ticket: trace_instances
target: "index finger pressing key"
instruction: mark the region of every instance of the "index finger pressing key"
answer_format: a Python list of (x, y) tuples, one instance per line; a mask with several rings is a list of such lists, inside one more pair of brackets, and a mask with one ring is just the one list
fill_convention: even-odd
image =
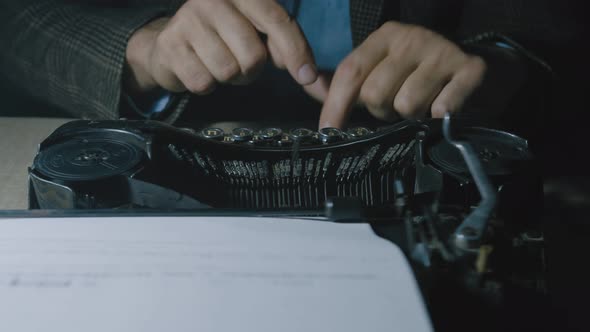
[(257, 30), (268, 35), (269, 39), (274, 45), (282, 58), (281, 60), (285, 65), (293, 78), (300, 84), (307, 85), (315, 82), (318, 76), (317, 71), (312, 53), (306, 39), (298, 25), (289, 15), (285, 9), (274, 0), (235, 0), (236, 5), (241, 12), (250, 20)]
[(387, 55), (387, 46), (377, 38), (370, 36), (367, 40), (347, 57), (343, 61), (338, 67), (334, 75), (328, 94), (327, 98), (322, 109), (319, 126), (320, 128), (329, 127), (339, 128), (343, 127), (349, 116), (355, 103), (358, 100), (362, 85), (372, 71)]

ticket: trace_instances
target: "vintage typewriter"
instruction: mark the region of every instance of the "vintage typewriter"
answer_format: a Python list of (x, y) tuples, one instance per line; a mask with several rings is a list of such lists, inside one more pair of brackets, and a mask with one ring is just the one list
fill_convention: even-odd
[(178, 128), (155, 121), (74, 121), (59, 128), (41, 144), (30, 170), (30, 208), (35, 209), (107, 209), (139, 211), (147, 209), (161, 211), (208, 211), (220, 214), (249, 214), (294, 216), (326, 219), (341, 222), (370, 222), (377, 233), (398, 243), (417, 264), (431, 270), (434, 266), (460, 280), (489, 299), (497, 299), (505, 284), (517, 284), (535, 292), (544, 292), (542, 247), (543, 235), (537, 224), (536, 207), (542, 204), (541, 183), (527, 141), (508, 132), (473, 125), (447, 116), (444, 120), (404, 121), (384, 127), (352, 127), (346, 130), (327, 128), (316, 131), (304, 128), (236, 128), (225, 130), (214, 127), (199, 129)]

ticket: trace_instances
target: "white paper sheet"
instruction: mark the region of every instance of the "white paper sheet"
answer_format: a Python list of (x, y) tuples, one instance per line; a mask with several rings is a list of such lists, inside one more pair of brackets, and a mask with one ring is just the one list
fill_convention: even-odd
[(368, 225), (345, 225), (317, 221), (244, 218), (97, 218), (0, 220), (0, 331), (22, 332), (45, 331), (73, 332), (88, 331), (143, 331), (257, 331), (432, 331), (431, 325), (409, 266), (398, 247), (374, 235)]

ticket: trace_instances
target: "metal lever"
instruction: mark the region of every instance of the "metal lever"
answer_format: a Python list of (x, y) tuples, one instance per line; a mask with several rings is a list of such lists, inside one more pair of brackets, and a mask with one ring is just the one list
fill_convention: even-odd
[(446, 140), (457, 148), (462, 155), (473, 178), (479, 192), (482, 198), (477, 208), (469, 214), (455, 231), (454, 235), (454, 240), (455, 246), (461, 249), (466, 250), (474, 249), (479, 247), (489, 219), (496, 205), (497, 199), (495, 190), (489, 180), (477, 155), (470, 144), (466, 142), (453, 139), (451, 134), (450, 115), (446, 112), (443, 122), (443, 134)]

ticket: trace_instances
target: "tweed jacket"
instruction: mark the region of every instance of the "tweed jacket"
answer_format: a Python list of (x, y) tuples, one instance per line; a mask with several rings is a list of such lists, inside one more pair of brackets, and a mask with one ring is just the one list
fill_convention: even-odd
[[(91, 0), (79, 1), (57, 0), (0, 0), (0, 73), (30, 94), (62, 109), (77, 117), (110, 119), (118, 118), (121, 102), (121, 82), (124, 69), (126, 44), (133, 32), (150, 20), (163, 15), (172, 15), (185, 0)], [(551, 57), (551, 49), (559, 48), (570, 39), (571, 31), (576, 31), (576, 20), (568, 20), (570, 8), (562, 2), (546, 0), (471, 0), (351, 0), (351, 18), (354, 45), (358, 45), (384, 21), (392, 19), (425, 26), (456, 40), (492, 30), (502, 32), (511, 36), (545, 56)], [(174, 121), (183, 107), (184, 100), (167, 120)], [(558, 30), (550, 22), (556, 22), (561, 25)]]

